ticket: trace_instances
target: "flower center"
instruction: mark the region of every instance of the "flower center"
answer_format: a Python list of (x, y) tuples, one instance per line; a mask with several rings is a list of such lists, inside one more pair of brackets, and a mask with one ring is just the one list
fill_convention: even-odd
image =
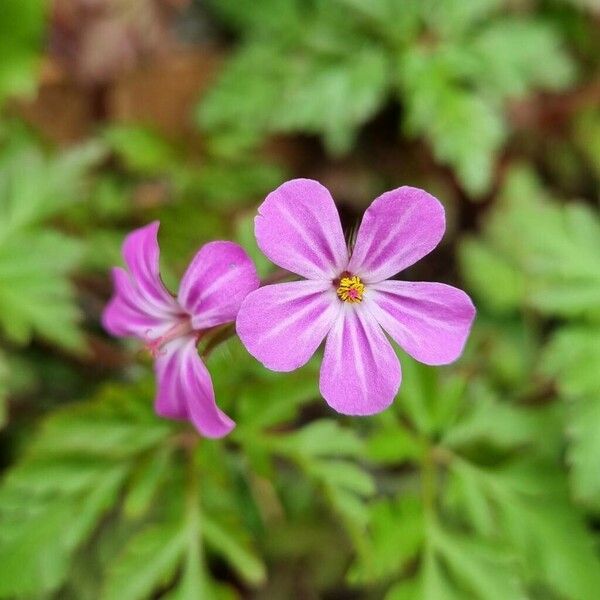
[(340, 299), (345, 302), (358, 303), (362, 301), (365, 290), (365, 287), (361, 280), (358, 276), (344, 276), (339, 280), (339, 284), (337, 288), (337, 294)]
[(162, 348), (169, 342), (175, 339), (191, 334), (194, 330), (191, 324), (191, 320), (186, 317), (167, 331), (165, 334), (155, 339), (151, 339), (146, 343), (146, 347), (152, 356), (152, 357), (157, 358), (161, 353)]

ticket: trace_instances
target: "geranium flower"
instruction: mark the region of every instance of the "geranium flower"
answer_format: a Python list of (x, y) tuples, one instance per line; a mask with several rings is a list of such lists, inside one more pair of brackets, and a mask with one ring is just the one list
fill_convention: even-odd
[(247, 294), (258, 287), (259, 281), (253, 264), (242, 248), (232, 242), (218, 241), (208, 243), (199, 250), (183, 276), (178, 294), (175, 298), (163, 285), (159, 271), (158, 221), (129, 233), (123, 245), (123, 254), (128, 270), (113, 268), (114, 294), (103, 314), (102, 321), (105, 328), (116, 336), (133, 336), (141, 339), (155, 359), (155, 370), (157, 378), (156, 413), (165, 418), (189, 420), (201, 434), (207, 437), (222, 437), (232, 430), (235, 423), (216, 406), (211, 378), (196, 349), (197, 342), (205, 330), (234, 320), (242, 301)]
[(259, 247), (272, 262), (289, 271), (302, 276), (304, 280), (266, 286), (249, 294), (243, 302), (237, 318), (237, 332), (248, 351), (268, 368), (277, 371), (291, 371), (305, 364), (326, 338), (320, 377), (320, 390), (327, 403), (338, 412), (353, 415), (367, 415), (382, 411), (393, 401), (401, 382), (400, 363), (384, 331), (413, 358), (428, 365), (448, 364), (461, 355), (475, 314), (475, 309), (468, 295), (459, 289), (441, 283), (403, 282), (389, 279), (431, 252), (440, 241), (445, 229), (444, 209), (439, 201), (425, 191), (410, 187), (402, 187), (383, 194), (366, 210), (352, 250), (347, 248), (337, 210), (329, 191), (315, 180), (297, 179), (283, 184), (269, 195), (260, 207), (255, 222), (255, 232)]

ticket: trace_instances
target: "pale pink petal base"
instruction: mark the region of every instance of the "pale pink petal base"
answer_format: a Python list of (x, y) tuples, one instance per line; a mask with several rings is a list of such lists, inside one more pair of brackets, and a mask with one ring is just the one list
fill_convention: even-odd
[(291, 371), (305, 364), (315, 352), (334, 322), (342, 306), (336, 295), (331, 282), (305, 280), (301, 281), (265, 286), (248, 295), (243, 303), (238, 316), (236, 325), (237, 333), (249, 352), (265, 366), (273, 371)]
[(418, 361), (430, 365), (439, 365), (451, 363), (461, 355), (476, 313), (475, 307), (467, 294), (459, 289), (445, 284), (425, 282), (384, 281), (369, 287), (363, 302), (373, 316), (402, 349)]
[(371, 415), (382, 411), (390, 405), (398, 391), (401, 380), (400, 364), (395, 353), (380, 327), (361, 306), (346, 304), (327, 337), (320, 377), (320, 390), (327, 403), (338, 412), (349, 415)]
[(234, 428), (235, 423), (217, 407), (210, 375), (197, 353), (195, 337), (190, 336), (183, 338), (179, 338), (167, 344), (155, 362), (155, 369), (157, 377), (157, 393), (155, 401), (155, 409), (158, 415), (171, 419), (190, 420), (199, 432), (205, 437), (218, 438), (225, 436)]
[(346, 268), (348, 261), (348, 253), (338, 213), (334, 202), (328, 190), (316, 181), (308, 179), (295, 179), (285, 183), (269, 194), (258, 210), (259, 214), (255, 219), (255, 233), (258, 244), (263, 253), (274, 263), (285, 269), (309, 279), (332, 279), (337, 276)]
[(239, 308), (246, 295), (259, 287), (259, 280), (254, 265), (244, 250), (237, 244), (226, 241), (216, 241), (204, 245), (197, 253), (183, 277), (178, 296), (179, 303), (192, 317), (192, 326), (198, 331), (235, 320)]
[(348, 268), (351, 273), (359, 275), (366, 283), (378, 282), (390, 278), (413, 264), (431, 252), (438, 244), (442, 238), (445, 230), (445, 214), (443, 206), (436, 198), (421, 189), (405, 186), (385, 193), (374, 200), (363, 216)]

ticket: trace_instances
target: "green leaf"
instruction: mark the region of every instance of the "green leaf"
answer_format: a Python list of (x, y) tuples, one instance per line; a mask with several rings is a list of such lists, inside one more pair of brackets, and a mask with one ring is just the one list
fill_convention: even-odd
[(29, 144), (8, 147), (0, 158), (0, 325), (7, 337), (18, 343), (25, 344), (34, 335), (39, 335), (51, 341), (71, 349), (81, 349), (83, 342), (78, 326), (79, 312), (75, 304), (74, 292), (67, 276), (79, 264), (82, 253), (82, 243), (53, 230), (39, 227), (39, 223), (80, 199), (86, 173), (103, 155), (103, 147), (92, 143), (63, 153), (53, 160), (47, 160), (37, 148)]
[(356, 133), (356, 129), (374, 115), (381, 105), (387, 90), (387, 63), (385, 55), (375, 47), (370, 48), (364, 46), (342, 59), (336, 59), (316, 57), (292, 72), (283, 92), (290, 99), (274, 119), (274, 131), (293, 132), (297, 131), (323, 133), (326, 148), (333, 154), (342, 154), (350, 151)]
[[(484, 238), (488, 254), (495, 254), (502, 263), (509, 263), (521, 282), (511, 295), (511, 302), (515, 301), (515, 295), (520, 290), (522, 294), (520, 301), (522, 306), (534, 308), (545, 314), (575, 318), (584, 317), (596, 320), (600, 317), (600, 221), (598, 211), (582, 204), (561, 205), (549, 198), (531, 172), (524, 169), (515, 169), (508, 175), (501, 199), (491, 214), (484, 230)], [(497, 285), (488, 285), (484, 296), (489, 304), (505, 304), (506, 291)], [(475, 285), (475, 292), (480, 291), (484, 285)]]
[(286, 27), (292, 27), (296, 26), (301, 15), (302, 7), (301, 3), (295, 0), (264, 0), (258, 4), (250, 0), (208, 0), (207, 5), (216, 15), (230, 27), (246, 34), (254, 34), (259, 33), (263, 35), (278, 34)]
[(506, 0), (472, 0), (466, 3), (459, 0), (445, 0), (441, 3), (434, 0), (421, 0), (421, 10), (424, 20), (434, 29), (444, 36), (451, 39), (478, 27), (504, 4)]
[(436, 435), (448, 428), (456, 419), (460, 411), (467, 381), (461, 376), (423, 365), (406, 355), (402, 355), (403, 381), (399, 394), (397, 405), (402, 414), (406, 415), (419, 434)]
[(450, 447), (456, 447), (479, 441), (487, 442), (500, 448), (509, 448), (534, 443), (548, 430), (549, 411), (529, 409), (512, 405), (508, 402), (502, 402), (497, 399), (492, 391), (484, 384), (474, 382), (471, 387), (470, 401), (465, 412), (458, 423), (447, 429), (443, 436), (443, 443)]
[(497, 317), (489, 318), (484, 311), (484, 307), (480, 304), (476, 327), (473, 329), (464, 359), (465, 364), (478, 365), (479, 370), (489, 379), (490, 385), (497, 385), (512, 397), (517, 390), (518, 394), (525, 393), (537, 383), (531, 376), (536, 361), (539, 348), (537, 332), (528, 326), (530, 324), (520, 320), (516, 314), (510, 319)]
[(198, 112), (198, 123), (212, 135), (213, 146), (232, 155), (261, 144), (270, 133), (293, 132), (321, 135), (330, 154), (344, 154), (351, 149), (359, 128), (375, 116), (394, 92), (392, 86), (397, 83), (408, 133), (429, 140), (438, 160), (451, 166), (466, 190), (476, 197), (488, 192), (493, 181), (496, 158), (510, 131), (502, 103), (506, 98), (539, 89), (562, 89), (573, 81), (573, 62), (563, 48), (560, 33), (536, 15), (506, 13), (504, 0), (446, 0), (402, 1), (390, 0), (315, 2), (307, 4), (270, 0), (259, 7), (228, 1), (210, 3), (227, 24), (243, 32), (241, 47), (227, 63), (216, 84), (204, 98)]
[(196, 504), (190, 504), (188, 507), (186, 530), (187, 543), (186, 554), (183, 572), (178, 585), (167, 597), (171, 600), (194, 600), (199, 597), (210, 599), (214, 596), (216, 598), (220, 598), (213, 588), (217, 586), (212, 586), (205, 569), (202, 552), (202, 544), (198, 529), (199, 512)]
[(222, 159), (205, 162), (202, 166), (192, 164), (181, 166), (173, 172), (173, 179), (179, 186), (186, 197), (200, 198), (203, 206), (207, 206), (220, 211), (229, 207), (253, 206), (258, 198), (263, 197), (281, 183), (285, 179), (283, 170), (279, 166), (241, 156), (238, 160), (226, 160)]
[(43, 39), (45, 15), (45, 3), (41, 0), (23, 0), (18, 2), (6, 2), (3, 6), (2, 18), (0, 20), (0, 54), (3, 58), (0, 68), (0, 105), (4, 103), (7, 98), (13, 95), (33, 93), (36, 84), (37, 66), (40, 61)]
[(526, 277), (506, 258), (496, 252), (484, 243), (474, 238), (467, 238), (462, 241), (459, 250), (459, 256), (463, 275), (470, 288), (494, 314), (503, 314), (516, 310), (520, 305), (526, 289)]
[(481, 86), (494, 97), (499, 98), (522, 96), (533, 88), (562, 89), (571, 84), (574, 78), (574, 64), (561, 47), (562, 41), (557, 31), (545, 23), (536, 20), (512, 17), (496, 20), (476, 35), (469, 45), (472, 52), (477, 55), (481, 65), (474, 75)]
[[(277, 45), (276, 39), (273, 44), (262, 42), (249, 45), (243, 49), (229, 63), (213, 89), (206, 96), (200, 109), (199, 118), (204, 128), (213, 133), (231, 135), (232, 129), (243, 144), (248, 138), (258, 140), (268, 133), (299, 132), (321, 134), (329, 151), (337, 155), (349, 151), (358, 127), (374, 115), (382, 104), (387, 86), (387, 59), (377, 47), (365, 44), (345, 54), (309, 51), (302, 45), (290, 48), (286, 45)], [(312, 31), (307, 30), (307, 38)]]
[(452, 470), (452, 476), (449, 480), (444, 499), (447, 506), (455, 510), (457, 514), (461, 514), (465, 520), (469, 522), (476, 532), (489, 538), (495, 535), (497, 525), (496, 516), (493, 505), (491, 505), (485, 488), (482, 484), (480, 473), (475, 469), (471, 469), (459, 462)]
[(300, 466), (324, 491), (324, 495), (336, 514), (340, 516), (350, 531), (354, 532), (365, 529), (368, 521), (368, 508), (365, 501), (375, 493), (375, 483), (371, 475), (358, 465), (348, 461), (318, 458), (318, 459), (304, 459), (299, 461)]
[(270, 111), (277, 105), (281, 90), (281, 82), (286, 75), (285, 63), (279, 51), (275, 53), (269, 45), (261, 44), (253, 44), (243, 49), (230, 60), (219, 77), (217, 83), (204, 97), (198, 109), (197, 118), (200, 126), (213, 134), (226, 135), (235, 140), (235, 146), (242, 147), (255, 143), (270, 130)]
[(130, 600), (141, 600), (152, 596), (152, 592), (162, 584), (166, 584), (173, 576), (176, 567), (185, 549), (186, 533), (180, 523), (166, 522), (147, 526), (129, 540), (121, 553), (115, 557), (108, 571), (107, 577), (100, 599), (105, 600), (119, 600), (123, 598)]
[(256, 437), (254, 443), (275, 455), (281, 455), (295, 462), (304, 473), (317, 483), (334, 510), (344, 521), (351, 530), (362, 529), (366, 524), (368, 516), (364, 500), (375, 491), (374, 483), (370, 475), (360, 467), (348, 461), (338, 459), (357, 457), (362, 453), (363, 442), (354, 432), (338, 425), (337, 422), (323, 419), (312, 423), (294, 432), (282, 435), (266, 434)]
[(282, 378), (264, 377), (252, 382), (245, 382), (240, 391), (237, 402), (238, 406), (241, 434), (247, 429), (263, 429), (279, 425), (293, 419), (297, 414), (300, 407), (314, 400), (319, 397), (316, 363), (312, 360), (307, 366)]
[(322, 460), (312, 462), (308, 468), (308, 472), (313, 476), (323, 480), (328, 486), (345, 489), (353, 492), (358, 495), (367, 496), (372, 495), (375, 491), (375, 485), (371, 476), (364, 470), (357, 465), (350, 462), (337, 460)]
[[(480, 486), (479, 496), (484, 495), (491, 506), (499, 515), (493, 524), (524, 567), (525, 576), (530, 582), (541, 584), (567, 597), (586, 598), (588, 591), (600, 585), (600, 562), (593, 548), (593, 539), (574, 507), (569, 504), (563, 482), (559, 472), (546, 464), (533, 461), (520, 461), (501, 469), (480, 467), (461, 460), (451, 461), (452, 470), (471, 480), (470, 486)], [(480, 507), (473, 511), (473, 500), (467, 500), (470, 509), (467, 515), (483, 514)], [(473, 521), (479, 526), (484, 522), (489, 527), (489, 519), (485, 518)]]
[(417, 462), (422, 456), (424, 449), (421, 441), (403, 425), (400, 423), (384, 423), (382, 422), (366, 440), (366, 456), (371, 460), (379, 464), (399, 464), (405, 462)]
[(150, 508), (160, 486), (166, 477), (170, 464), (171, 458), (170, 448), (159, 448), (159, 451), (153, 453), (140, 464), (134, 473), (130, 482), (124, 499), (123, 510), (125, 515), (132, 518), (140, 517), (146, 513)]
[[(5, 483), (1, 491), (0, 518), (3, 527), (0, 536), (0, 597), (7, 598), (17, 595), (28, 595), (49, 592), (58, 588), (67, 576), (73, 553), (91, 532), (102, 514), (114, 504), (126, 470), (120, 467), (113, 467), (94, 480), (94, 486), (81, 495), (69, 496), (59, 496), (55, 499), (37, 501), (35, 496), (27, 492), (27, 488), (17, 489), (7, 488)], [(10, 495), (17, 494), (12, 507)]]
[(422, 574), (419, 583), (415, 586), (418, 591), (419, 596), (426, 600), (461, 600), (465, 595), (457, 591), (452, 581), (449, 581), (447, 573), (440, 561), (436, 556), (432, 549), (428, 548), (425, 553)]
[(148, 381), (136, 386), (108, 386), (100, 392), (95, 400), (68, 406), (46, 418), (22, 457), (8, 472), (0, 487), (0, 597), (47, 593), (60, 587), (69, 573), (75, 552), (93, 532), (106, 511), (113, 510), (119, 504), (120, 492), (141, 453), (164, 441), (173, 427), (153, 414)]
[(160, 135), (148, 128), (139, 126), (114, 124), (104, 130), (103, 136), (111, 149), (115, 152), (128, 168), (135, 172), (142, 174), (156, 175), (174, 166), (178, 158), (177, 153), (173, 146)]
[(421, 27), (420, 19), (421, 19), (422, 4), (421, 0), (404, 0), (400, 2), (393, 0), (372, 0), (366, 3), (359, 0), (333, 0), (340, 5), (340, 9), (346, 16), (349, 8), (355, 16), (357, 21), (363, 21), (366, 29), (377, 32), (383, 40), (388, 41), (395, 46), (402, 44), (416, 37)]
[(86, 241), (82, 262), (82, 266), (86, 271), (89, 270), (99, 272), (106, 274), (110, 268), (121, 263), (122, 259), (122, 255), (121, 250), (123, 243), (125, 232), (120, 231), (98, 230), (94, 229), (87, 232), (85, 237)]
[(444, 47), (432, 53), (412, 49), (401, 57), (398, 70), (407, 110), (405, 126), (409, 134), (426, 136), (430, 141), (437, 159), (452, 166), (466, 189), (474, 195), (479, 195), (487, 191), (491, 183), (494, 158), (506, 135), (506, 126), (497, 108), (480, 94), (466, 89), (457, 80), (457, 64), (462, 66), (464, 58), (452, 47)]
[(486, 543), (483, 539), (472, 538), (447, 531), (437, 526), (430, 531), (435, 549), (459, 584), (471, 593), (474, 597), (489, 600), (525, 600), (525, 594), (518, 577), (515, 573), (513, 561), (504, 554), (497, 544)]
[(438, 160), (451, 166), (467, 191), (476, 198), (488, 191), (493, 180), (495, 159), (509, 132), (509, 127), (502, 110), (502, 100), (537, 88), (562, 89), (573, 80), (573, 63), (561, 47), (561, 38), (553, 29), (532, 19), (514, 18), (495, 19), (486, 25), (480, 23), (502, 3), (495, 0), (478, 0), (471, 2), (449, 1), (440, 3), (423, 2), (423, 16), (438, 38), (435, 44), (412, 44), (400, 55), (397, 72), (399, 86), (406, 109), (405, 127), (408, 134), (424, 136), (428, 139)]
[(600, 472), (598, 468), (598, 458), (600, 451), (600, 373), (598, 367), (600, 363), (600, 327), (569, 326), (561, 329), (553, 337), (542, 358), (541, 364), (544, 372), (557, 378), (560, 391), (569, 402), (567, 414), (568, 421), (567, 434), (569, 439), (568, 458), (571, 482), (575, 498), (595, 510), (600, 510)]
[(359, 496), (355, 492), (341, 487), (329, 486), (325, 485), (325, 495), (334, 512), (343, 522), (347, 530), (354, 533), (365, 531), (368, 521), (368, 507), (364, 497)]
[[(240, 514), (240, 496), (227, 477), (230, 455), (213, 441), (198, 442), (196, 447), (190, 446), (190, 438), (175, 435), (183, 426), (157, 417), (152, 409), (153, 383), (146, 379), (135, 385), (107, 385), (94, 399), (61, 409), (45, 419), (21, 460), (14, 465), (0, 486), (0, 597), (47, 595), (61, 588), (82, 560), (94, 577), (106, 570), (101, 598), (147, 598), (166, 588), (181, 573), (171, 596), (180, 600), (202, 597), (228, 598), (229, 590), (211, 582), (203, 560), (202, 537), (210, 549), (226, 559), (250, 586), (264, 582), (265, 566), (254, 550)], [(348, 476), (348, 472), (339, 485), (365, 492), (371, 480)], [(87, 585), (68, 581), (68, 593), (76, 594)], [(111, 517), (98, 526), (105, 513), (110, 510)], [(94, 544), (83, 545), (95, 533)], [(201, 485), (195, 486), (195, 477), (201, 479)], [(201, 505), (207, 514), (199, 515)]]
[(596, 512), (600, 512), (600, 473), (598, 473), (598, 458), (600, 454), (600, 393), (594, 397), (577, 399), (568, 413), (567, 435), (569, 436), (569, 445), (567, 459), (570, 466), (570, 476), (574, 499), (591, 508)]
[(78, 241), (49, 230), (42, 231), (13, 235), (0, 244), (0, 323), (6, 336), (15, 342), (23, 344), (28, 342), (34, 334), (71, 349), (81, 349), (83, 342), (78, 325), (81, 316), (74, 302), (74, 292), (66, 276), (78, 263), (82, 254), (82, 244)]
[(417, 556), (424, 542), (425, 534), (421, 500), (412, 494), (405, 494), (394, 500), (379, 500), (369, 508), (368, 533), (365, 546), (361, 550), (357, 559), (349, 573), (349, 580), (354, 583), (364, 583), (384, 580), (401, 573), (409, 562)]
[(11, 233), (20, 233), (24, 228), (39, 223), (63, 210), (70, 205), (82, 202), (86, 186), (88, 173), (105, 155), (105, 147), (97, 142), (90, 142), (61, 153), (51, 159), (46, 158), (39, 148), (28, 142), (8, 147), (0, 157), (0, 245)]
[(363, 446), (362, 441), (350, 430), (342, 427), (335, 421), (323, 419), (312, 423), (294, 432), (284, 436), (272, 436), (269, 440), (269, 444), (276, 452), (301, 458), (310, 458), (332, 456), (345, 457), (360, 456)]
[(600, 363), (600, 326), (571, 325), (559, 329), (553, 336), (542, 357), (540, 362), (542, 370), (546, 375), (557, 377), (561, 393), (571, 398), (576, 398), (589, 396), (597, 398), (600, 394), (600, 371), (597, 367)]
[(201, 517), (201, 531), (208, 546), (222, 555), (241, 576), (251, 585), (258, 585), (266, 579), (266, 570), (264, 564), (249, 547), (242, 532), (220, 523), (212, 516), (203, 513)]
[[(414, 580), (402, 581), (394, 584), (387, 592), (383, 600), (414, 600), (418, 598), (422, 598), (425, 600), (421, 592), (421, 587), (418, 581), (413, 579)], [(445, 597), (438, 595), (435, 597), (439, 600), (444, 600)]]
[(31, 451), (38, 456), (46, 455), (63, 455), (67, 453), (78, 453), (83, 456), (98, 456), (114, 458), (126, 458), (153, 447), (166, 438), (178, 426), (174, 423), (157, 417), (152, 409), (153, 383), (147, 379), (133, 386), (109, 384), (102, 388), (95, 400), (65, 408), (54, 412), (44, 423), (39, 434), (32, 444)]
[(5, 480), (6, 488), (0, 488), (0, 498), (6, 493), (10, 494), (14, 489), (25, 490), (30, 494), (40, 498), (51, 498), (57, 495), (67, 495), (83, 493), (94, 486), (95, 482), (114, 467), (114, 462), (103, 458), (84, 456), (72, 454), (50, 456), (43, 454), (38, 455), (34, 454), (25, 455), (16, 467), (10, 470)]
[(421, 571), (416, 578), (402, 581), (391, 587), (384, 600), (410, 600), (418, 598), (424, 600), (461, 600), (468, 597), (484, 600), (525, 600), (526, 596), (514, 572), (512, 563), (503, 552), (480, 538), (472, 538), (443, 529), (439, 524), (431, 524), (429, 543), (426, 547), (421, 560)]

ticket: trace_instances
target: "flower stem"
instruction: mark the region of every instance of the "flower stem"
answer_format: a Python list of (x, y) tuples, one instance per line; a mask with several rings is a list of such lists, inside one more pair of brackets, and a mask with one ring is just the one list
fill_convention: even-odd
[(229, 339), (235, 336), (236, 332), (234, 323), (232, 323), (215, 329), (213, 334), (209, 338), (201, 353), (202, 360), (206, 360), (215, 348)]

